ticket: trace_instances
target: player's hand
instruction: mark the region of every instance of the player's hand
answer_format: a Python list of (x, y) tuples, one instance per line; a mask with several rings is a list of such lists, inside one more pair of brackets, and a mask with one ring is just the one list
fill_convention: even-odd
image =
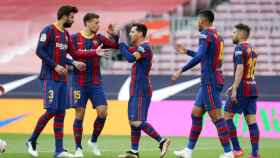
[(123, 27), (123, 28), (119, 30), (119, 35), (118, 33), (119, 38), (118, 43), (120, 44), (121, 43), (125, 43), (127, 46), (129, 42), (127, 41), (129, 41), (128, 38), (127, 33), (125, 27)]
[(171, 79), (172, 83), (175, 83), (177, 79), (181, 76), (182, 72), (182, 69), (177, 70), (172, 76)]
[(225, 93), (225, 95), (229, 96), (232, 91), (232, 87), (233, 86), (229, 87)]
[(65, 76), (67, 74), (67, 70), (62, 66), (60, 65), (56, 65), (55, 70), (60, 76)]
[(182, 44), (177, 43), (175, 46), (175, 50), (176, 50), (178, 54), (186, 54), (187, 50)]
[(96, 54), (99, 56), (105, 57), (109, 57), (110, 56), (110, 52), (108, 51), (111, 49), (102, 49), (103, 44), (101, 44), (96, 50)]
[(237, 89), (233, 88), (232, 87), (231, 96), (231, 100), (233, 103), (237, 103)]
[(109, 35), (114, 35), (115, 37), (118, 33), (118, 30), (116, 29), (116, 25), (112, 24), (109, 24), (106, 31)]
[(74, 61), (73, 64), (79, 71), (85, 71), (86, 69), (86, 64), (82, 62), (78, 61)]

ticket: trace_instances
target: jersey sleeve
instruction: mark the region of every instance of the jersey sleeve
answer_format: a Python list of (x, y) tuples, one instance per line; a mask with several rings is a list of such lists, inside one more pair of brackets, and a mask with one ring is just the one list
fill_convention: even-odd
[(121, 53), (129, 63), (132, 63), (136, 61), (136, 57), (131, 53), (129, 52), (128, 47), (125, 43), (119, 43), (119, 48)]
[(196, 54), (196, 52), (192, 50), (188, 49), (187, 48), (186, 54), (192, 57), (194, 57)]
[(234, 61), (236, 65), (241, 64), (243, 64), (242, 53), (243, 53), (242, 48), (242, 46), (237, 46), (235, 49), (234, 54), (234, 58), (235, 60)]
[(141, 56), (140, 59), (147, 58), (152, 51), (151, 47), (147, 44), (143, 44), (139, 46), (136, 51), (140, 53)]
[(201, 60), (206, 54), (209, 43), (208, 38), (209, 37), (205, 34), (200, 34), (199, 46), (198, 51), (194, 56), (187, 64), (183, 66), (182, 71), (184, 72), (190, 69), (199, 63)]
[[(103, 45), (104, 48), (113, 48), (117, 49), (118, 47), (118, 39), (110, 39), (101, 34), (98, 34), (98, 38)], [(115, 38), (117, 38), (116, 36)]]
[(46, 27), (41, 31), (40, 35), (36, 51), (37, 56), (45, 63), (51, 67), (54, 68), (56, 65), (55, 61), (49, 56), (51, 55), (49, 55), (47, 50), (48, 50), (49, 43), (51, 36), (51, 27)]

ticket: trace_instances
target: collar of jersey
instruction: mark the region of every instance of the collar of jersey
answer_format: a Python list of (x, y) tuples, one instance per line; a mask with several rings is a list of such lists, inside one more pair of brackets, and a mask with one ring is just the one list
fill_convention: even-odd
[(82, 30), (81, 32), (80, 30), (80, 34), (85, 38), (87, 39), (91, 39), (96, 35), (94, 34), (90, 36), (85, 35)]
[(64, 32), (64, 30), (60, 29), (57, 24), (57, 22), (53, 23), (53, 24), (60, 32)]
[(242, 41), (244, 42), (240, 42), (240, 44), (248, 44), (248, 41)]
[(149, 41), (147, 40), (142, 41), (138, 46), (134, 46), (137, 47), (138, 47), (142, 45), (142, 44), (149, 43)]

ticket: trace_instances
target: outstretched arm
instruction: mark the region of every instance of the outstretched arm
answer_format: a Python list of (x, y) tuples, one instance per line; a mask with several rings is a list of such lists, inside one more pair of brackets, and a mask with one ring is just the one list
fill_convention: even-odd
[(180, 54), (186, 54), (192, 57), (194, 57), (196, 53), (196, 52), (193, 51), (185, 48), (182, 44), (177, 43), (175, 46), (175, 50)]
[(128, 49), (128, 46), (124, 43), (119, 43), (119, 47), (120, 51), (122, 54), (126, 59), (129, 63), (132, 63), (136, 61), (137, 59), (136, 53), (135, 55), (130, 53)]
[(186, 50), (186, 54), (192, 57), (193, 57), (198, 53), (192, 50), (188, 49)]
[(99, 33), (99, 37), (102, 43), (104, 48), (112, 48), (117, 49), (118, 47), (118, 36), (116, 35), (110, 34), (110, 35), (113, 39), (108, 38), (100, 34)]
[(69, 38), (68, 47), (68, 52), (74, 59), (78, 58), (85, 59), (91, 58), (95, 56), (97, 56), (97, 51), (95, 50), (89, 51), (91, 52), (86, 52), (80, 51), (74, 47), (74, 45), (71, 39), (72, 38)]
[(199, 63), (204, 56), (205, 56), (207, 49), (207, 45), (206, 41), (201, 41), (200, 45), (199, 46), (198, 51), (194, 57), (184, 66), (183, 65), (182, 72), (184, 72), (190, 69)]

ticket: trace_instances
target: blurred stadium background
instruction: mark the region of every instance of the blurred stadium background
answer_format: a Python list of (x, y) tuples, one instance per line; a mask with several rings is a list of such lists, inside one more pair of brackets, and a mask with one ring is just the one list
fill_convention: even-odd
[[(175, 53), (173, 46), (177, 42), (185, 44), (188, 48), (196, 49), (198, 44), (198, 32), (196, 26), (196, 14), (203, 9), (214, 9), (216, 16), (215, 25), (225, 40), (224, 73), (227, 87), (231, 84), (233, 71), (232, 55), (234, 47), (231, 38), (232, 27), (236, 24), (242, 22), (246, 23), (252, 28), (250, 42), (257, 48), (258, 58), (256, 72), (260, 93), (258, 118), (262, 132), (262, 136), (267, 138), (262, 146), (269, 146), (269, 143), (275, 144), (266, 150), (274, 151), (273, 155), (265, 156), (265, 158), (280, 158), (280, 152), (272, 148), (280, 149), (280, 144), (272, 141), (280, 138), (280, 16), (280, 0), (143, 0), (139, 1), (133, 0), (82, 0), (78, 1), (70, 0), (53, 0), (49, 1), (41, 0), (6, 0), (0, 2), (0, 83), (4, 86), (6, 93), (0, 97), (0, 138), (5, 137), (9, 138), (16, 143), (14, 134), (29, 134), (32, 130), (38, 117), (42, 111), (42, 102), (40, 98), (40, 86), (36, 76), (39, 72), (41, 62), (35, 53), (35, 49), (40, 31), (46, 25), (55, 21), (57, 8), (63, 4), (71, 4), (79, 7), (79, 12), (76, 16), (74, 25), (69, 31), (73, 33), (79, 31), (83, 28), (82, 19), (86, 12), (95, 12), (101, 15), (101, 32), (105, 30), (108, 24), (112, 23), (121, 26), (136, 21), (145, 23), (149, 29), (148, 38), (153, 47), (154, 53), (152, 72), (152, 84), (155, 92), (149, 118), (165, 136), (184, 136), (189, 130), (189, 115), (198, 86), (200, 70), (199, 65), (184, 75), (173, 88), (170, 81), (170, 75), (181, 65), (188, 61), (189, 57)], [(109, 101), (109, 119), (103, 134), (108, 135), (129, 135), (126, 110), (127, 106), (126, 100), (128, 96), (128, 83), (131, 65), (124, 61), (117, 50), (113, 50), (112, 56), (102, 61), (103, 81)], [(73, 110), (70, 110), (65, 123), (65, 131), (67, 135), (72, 133)], [(86, 134), (91, 133), (91, 125), (96, 112), (88, 110), (85, 124), (87, 125)], [(240, 127), (238, 133), (246, 138), (248, 133), (243, 121), (238, 117), (234, 120)], [(210, 125), (202, 136), (211, 137), (215, 136), (214, 128)], [(51, 125), (43, 132), (52, 133)], [(206, 127), (210, 119), (206, 118)], [(216, 143), (217, 150), (220, 144)], [(20, 135), (21, 140), (25, 135)], [(18, 146), (23, 146), (23, 142)], [(14, 152), (12, 148), (9, 152)]]

